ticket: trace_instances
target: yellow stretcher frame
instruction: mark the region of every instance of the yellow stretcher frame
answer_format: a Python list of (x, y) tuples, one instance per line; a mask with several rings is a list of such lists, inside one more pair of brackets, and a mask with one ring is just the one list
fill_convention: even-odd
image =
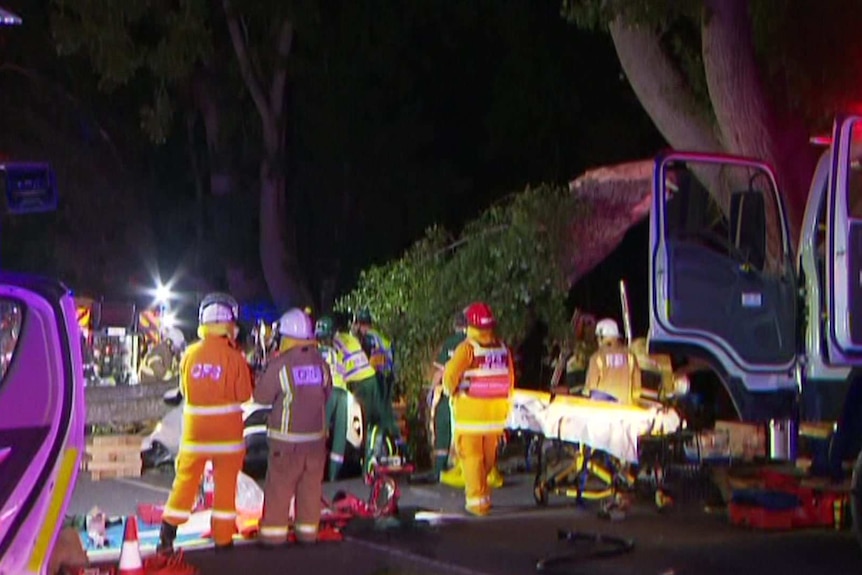
[[(587, 501), (619, 502), (623, 491), (634, 490), (636, 478), (632, 471), (633, 464), (621, 461), (602, 450), (594, 449), (587, 445), (568, 442), (540, 434), (539, 457), (533, 491), (534, 500), (539, 507), (547, 505), (551, 494), (572, 498), (581, 503)], [(549, 439), (560, 444), (558, 448), (568, 447), (576, 450), (571, 463), (554, 471), (550, 476), (542, 477), (545, 473), (544, 441)], [(637, 405), (629, 405), (591, 400), (580, 396), (558, 395), (553, 397), (554, 402), (577, 405), (589, 405), (590, 409), (614, 411), (642, 411), (644, 407)], [(670, 505), (672, 500), (659, 484), (653, 497), (657, 508), (662, 509)], [(551, 398), (551, 393), (520, 389), (519, 395), (532, 396), (538, 399)], [(590, 485), (589, 479), (596, 480)]]

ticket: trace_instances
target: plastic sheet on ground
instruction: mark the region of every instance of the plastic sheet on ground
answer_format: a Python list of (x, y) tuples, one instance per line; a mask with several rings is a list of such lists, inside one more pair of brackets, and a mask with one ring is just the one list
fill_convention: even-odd
[(595, 449), (604, 451), (624, 462), (636, 463), (638, 459), (638, 437), (645, 435), (660, 435), (676, 432), (682, 424), (679, 415), (674, 409), (659, 407), (645, 407), (597, 401), (577, 396), (556, 396), (552, 402), (550, 393), (516, 389), (513, 395), (513, 404), (507, 425), (508, 429), (534, 432), (548, 438), (574, 443), (581, 443)]

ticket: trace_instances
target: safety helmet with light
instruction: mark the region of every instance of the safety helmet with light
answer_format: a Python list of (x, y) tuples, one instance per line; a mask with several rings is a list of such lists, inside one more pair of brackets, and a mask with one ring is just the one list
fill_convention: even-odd
[(464, 312), (468, 326), (480, 329), (490, 329), (496, 327), (496, 321), (490, 306), (482, 302), (476, 302), (467, 307)]
[(227, 293), (215, 292), (207, 295), (201, 302), (199, 309), (198, 319), (200, 324), (225, 323), (236, 323), (239, 317), (239, 305), (235, 299)]
[(318, 339), (330, 339), (334, 334), (334, 323), (332, 318), (328, 316), (323, 316), (315, 323), (315, 337)]
[(279, 321), (279, 333), (284, 336), (296, 339), (306, 340), (314, 338), (314, 327), (308, 314), (301, 309), (297, 308), (293, 308), (282, 315)]
[(598, 338), (615, 339), (620, 339), (620, 334), (618, 324), (614, 319), (606, 318), (599, 321), (596, 325), (596, 335)]

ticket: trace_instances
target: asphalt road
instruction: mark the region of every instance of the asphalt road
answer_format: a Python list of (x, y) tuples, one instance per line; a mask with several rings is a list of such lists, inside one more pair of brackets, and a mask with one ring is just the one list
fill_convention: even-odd
[[(556, 540), (559, 529), (616, 536), (633, 540), (633, 551), (610, 558), (583, 558), (548, 572), (557, 573), (684, 575), (739, 575), (771, 573), (854, 575), (862, 572), (862, 552), (850, 533), (824, 530), (769, 534), (731, 526), (723, 513), (707, 514), (699, 506), (685, 506), (660, 515), (647, 505), (639, 505), (622, 521), (611, 522), (597, 518), (594, 508), (580, 509), (561, 499), (553, 500), (547, 509), (536, 508), (532, 501), (529, 475), (508, 476), (508, 485), (494, 493), (495, 509), (490, 517), (474, 519), (461, 515), (462, 493), (444, 486), (417, 486), (402, 484), (402, 508), (408, 517), (410, 509), (421, 508), (453, 514), (450, 520), (432, 527), (405, 521), (393, 524), (355, 521), (347, 529), (345, 542), (263, 551), (250, 544), (219, 555), (211, 551), (190, 552), (186, 558), (206, 574), (250, 572), (260, 575), (291, 573), (345, 573), (354, 575), (493, 575), (535, 573), (538, 559), (573, 549), (571, 545)], [(147, 475), (139, 479), (110, 480), (94, 483), (83, 477), (79, 480), (70, 513), (86, 513), (95, 503), (110, 514), (127, 514), (139, 503), (164, 500), (172, 478), (161, 475)], [(358, 480), (325, 485), (327, 496), (342, 488), (362, 496), (368, 491)], [(583, 553), (594, 548), (583, 545)]]

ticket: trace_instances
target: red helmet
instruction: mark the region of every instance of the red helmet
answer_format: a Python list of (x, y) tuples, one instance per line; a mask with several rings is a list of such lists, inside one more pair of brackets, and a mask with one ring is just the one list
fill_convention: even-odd
[(489, 329), (495, 327), (496, 323), (492, 310), (487, 304), (480, 302), (476, 302), (467, 307), (464, 313), (467, 320), (467, 324), (471, 327), (482, 329)]

